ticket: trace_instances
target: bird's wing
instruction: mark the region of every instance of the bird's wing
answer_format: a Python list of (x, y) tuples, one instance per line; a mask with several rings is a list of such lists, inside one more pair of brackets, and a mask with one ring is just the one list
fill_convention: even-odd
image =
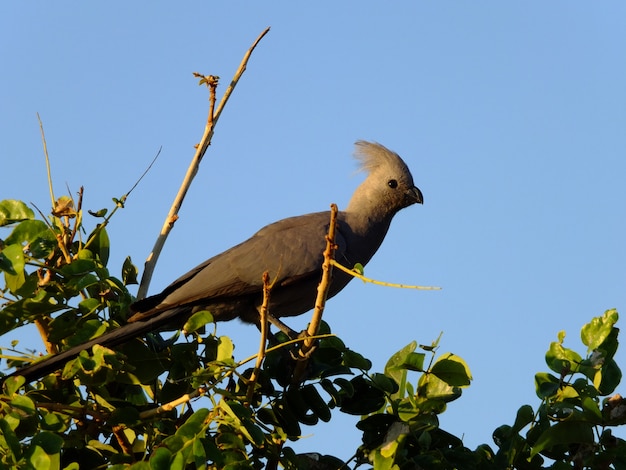
[[(160, 294), (137, 302), (132, 309), (139, 312), (155, 310), (155, 314), (161, 311), (184, 305), (195, 304), (214, 299), (237, 297), (260, 293), (263, 285), (263, 273), (267, 271), (275, 287), (291, 285), (301, 279), (320, 274), (329, 222), (329, 212), (320, 212), (281, 220), (265, 227), (247, 240), (204, 262), (176, 280)], [(339, 257), (345, 250), (345, 240), (339, 227), (336, 239)]]

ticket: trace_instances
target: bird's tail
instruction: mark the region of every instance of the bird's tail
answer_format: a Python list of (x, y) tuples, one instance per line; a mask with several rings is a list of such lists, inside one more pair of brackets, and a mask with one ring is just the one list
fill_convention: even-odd
[(172, 318), (180, 314), (180, 309), (174, 309), (161, 313), (158, 317), (130, 323), (107, 333), (92, 340), (43, 359), (21, 368), (14, 372), (4, 377), (0, 378), (0, 384), (10, 377), (18, 376), (22, 376), (26, 379), (26, 383), (29, 383), (44, 376), (62, 368), (65, 363), (77, 357), (82, 351), (90, 349), (95, 345), (100, 345), (110, 348), (114, 348), (129, 341), (134, 338), (145, 336), (148, 333), (160, 331), (172, 323)]

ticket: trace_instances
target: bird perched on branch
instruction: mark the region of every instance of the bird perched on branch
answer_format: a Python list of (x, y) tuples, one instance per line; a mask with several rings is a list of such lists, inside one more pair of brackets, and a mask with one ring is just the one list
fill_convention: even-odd
[[(263, 228), (247, 240), (209, 259), (176, 280), (160, 293), (137, 301), (131, 307), (133, 314), (125, 325), (90, 341), (20, 369), (10, 375), (23, 375), (28, 382), (59, 369), (67, 361), (77, 356), (80, 352), (97, 344), (111, 348), (148, 333), (170, 328), (181, 328), (190, 315), (199, 310), (209, 310), (216, 321), (227, 321), (236, 318), (248, 323), (259, 324), (259, 309), (262, 303), (263, 273), (268, 272), (273, 284), (269, 307), (270, 321), (281, 327), (279, 318), (299, 315), (313, 308), (318, 284), (321, 278), (323, 255), (329, 223), (329, 212), (325, 211), (284, 219)], [(367, 177), (356, 189), (345, 211), (340, 211), (337, 218), (335, 259), (344, 266), (351, 267), (358, 263), (365, 265), (373, 256), (383, 241), (394, 215), (402, 209), (416, 203), (423, 203), (422, 193), (414, 184), (412, 176), (407, 166), (397, 154), (377, 143), (357, 141), (355, 154), (363, 171), (368, 173)], [(346, 286), (353, 276), (335, 270), (327, 298), (334, 296)]]

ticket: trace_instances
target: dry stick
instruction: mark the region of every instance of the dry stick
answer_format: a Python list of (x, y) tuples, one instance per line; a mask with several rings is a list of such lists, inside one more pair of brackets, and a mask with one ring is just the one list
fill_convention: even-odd
[[(122, 450), (125, 454), (133, 456), (133, 451), (132, 446), (129, 440), (124, 432), (126, 428), (127, 429), (125, 425), (116, 425), (111, 428), (118, 444)], [(135, 461), (134, 457), (132, 461)]]
[[(256, 46), (269, 30), (268, 28), (259, 35), (244, 57), (230, 84), (226, 90), (215, 113), (211, 107), (204, 133), (200, 142), (197, 146), (195, 154), (191, 162), (184, 179), (167, 216), (163, 226), (154, 246), (145, 263), (140, 286), (137, 295), (138, 299), (145, 298), (156, 264), (166, 240), (178, 217), (178, 213), (190, 185), (198, 170), (201, 161), (210, 143), (218, 120), (225, 105), (246, 68), (248, 60)], [(217, 81), (209, 83), (210, 93), (214, 95)], [(214, 103), (215, 96), (210, 97), (210, 102)]]
[(170, 411), (178, 406), (191, 401), (193, 399), (205, 394), (207, 390), (205, 387), (201, 387), (188, 394), (186, 394), (170, 402), (160, 406), (140, 413), (139, 415), (139, 419), (144, 420), (148, 419), (163, 413)]
[(268, 332), (268, 309), (272, 285), (269, 280), (269, 274), (267, 271), (263, 273), (263, 301), (259, 311), (260, 317), (260, 325), (261, 329), (260, 334), (260, 340), (259, 351), (257, 355), (254, 368), (249, 380), (246, 398), (246, 403), (251, 404), (252, 402), (257, 377), (266, 353), (266, 347)]
[(39, 122), (41, 136), (42, 140), (43, 148), (46, 164), (48, 181), (51, 200), (52, 207), (56, 206), (55, 205), (55, 198), (52, 184), (50, 163), (49, 158), (45, 136), (43, 126), (39, 113), (37, 113), (37, 118)]
[(326, 248), (323, 254), (324, 260), (322, 267), (322, 278), (318, 286), (314, 312), (311, 321), (308, 326), (303, 344), (299, 352), (298, 362), (294, 371), (292, 383), (296, 384), (300, 383), (305, 371), (308, 358), (313, 349), (315, 341), (312, 337), (317, 335), (321, 321), (329, 289), (332, 274), (334, 254), (336, 248), (335, 241), (335, 235), (338, 209), (336, 204), (331, 204), (331, 212), (329, 229), (326, 238)]

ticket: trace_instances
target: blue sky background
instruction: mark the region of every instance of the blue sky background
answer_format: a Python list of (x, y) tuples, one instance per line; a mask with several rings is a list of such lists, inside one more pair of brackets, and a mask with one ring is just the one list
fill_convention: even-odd
[[(425, 197), (425, 206), (407, 208), (397, 216), (382, 247), (366, 269), (368, 276), (392, 282), (443, 286), (440, 293), (390, 289), (354, 282), (328, 304), (325, 318), (348, 346), (373, 360), (375, 370), (382, 370), (388, 357), (412, 340), (429, 344), (443, 331), (440, 353), (451, 351), (467, 360), (474, 377), (473, 385), (441, 417), (442, 427), (462, 437), (468, 447), (489, 442), (496, 426), (512, 423), (520, 405), (538, 406), (533, 380), (535, 372), (547, 370), (543, 355), (560, 330), (567, 331), (566, 345), (584, 353), (578, 334), (583, 324), (613, 306), (626, 315), (625, 181), (626, 169), (626, 4), (622, 2), (342, 2), (312, 4), (232, 2), (5, 2), (0, 7), (1, 74), (0, 79), (0, 198), (23, 199), (47, 210), (49, 199), (36, 112), (44, 121), (57, 195), (85, 186), (85, 208), (112, 207), (111, 198), (125, 194), (162, 146), (161, 158), (114, 219), (109, 231), (114, 246), (109, 269), (116, 273), (127, 254), (141, 267), (155, 240), (205, 125), (208, 92), (197, 86), (192, 71), (221, 76), (223, 92), (248, 47), (266, 26), (273, 27), (252, 57), (247, 70), (219, 122), (217, 132), (162, 255), (150, 291), (154, 293), (203, 260), (247, 238), (261, 226), (284, 217), (326, 209), (332, 201), (344, 208), (361, 177), (351, 156), (355, 139), (376, 140), (403, 155)], [(352, 418), (339, 418), (324, 426), (302, 430), (309, 435), (296, 449), (330, 453), (347, 459), (361, 440)], [(219, 333), (233, 337), (238, 360), (255, 352), (258, 342), (256, 329), (233, 322), (220, 325)], [(34, 336), (23, 339), (22, 345), (44, 349)], [(626, 351), (621, 350), (616, 361), (626, 368)], [(306, 324), (306, 314), (293, 327)], [(13, 337), (0, 340), (5, 347)]]

